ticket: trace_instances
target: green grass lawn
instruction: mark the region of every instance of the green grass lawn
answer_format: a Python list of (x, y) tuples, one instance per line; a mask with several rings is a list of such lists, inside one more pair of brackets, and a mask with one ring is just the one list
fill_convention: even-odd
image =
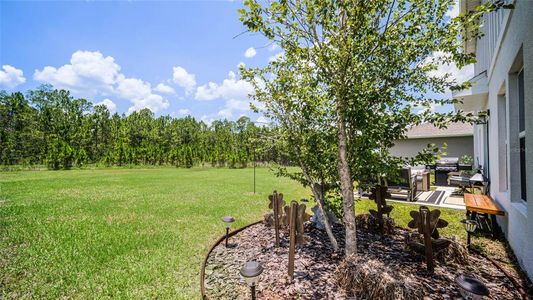
[(288, 179), (277, 178), (266, 168), (257, 169), (257, 194), (253, 195), (253, 169), (190, 169), (160, 168), (156, 169), (120, 169), (22, 172), (0, 173), (0, 298), (135, 298), (139, 299), (158, 298), (199, 299), (199, 275), (201, 263), (209, 247), (225, 231), (221, 219), (224, 215), (234, 215), (237, 227), (259, 220), (267, 210), (267, 194), (274, 189), (282, 190), (288, 199), (298, 199), (310, 193)]
[[(441, 218), (449, 222), (448, 227), (438, 230), (441, 235), (450, 237), (455, 236), (466, 241), (466, 232), (460, 220), (465, 219), (465, 211), (455, 209), (437, 208), (441, 210)], [(390, 217), (394, 219), (396, 225), (407, 228), (408, 222), (412, 219), (409, 214), (411, 210), (418, 210), (418, 205), (406, 204), (396, 202), (388, 201), (388, 204), (394, 207), (390, 215)], [(376, 205), (372, 200), (362, 199), (356, 202), (356, 214), (367, 213), (369, 209), (376, 209)], [(431, 210), (435, 209), (437, 207), (429, 206)]]
[[(276, 177), (266, 168), (257, 169), (257, 194), (253, 195), (253, 169), (225, 169), (199, 168), (191, 169), (160, 168), (156, 169), (122, 169), (6, 172), (0, 174), (0, 298), (74, 298), (199, 299), (199, 275), (201, 263), (209, 247), (224, 231), (221, 217), (233, 214), (239, 227), (257, 220), (267, 211), (267, 195), (274, 189), (282, 191), (288, 200), (309, 197), (309, 192), (290, 180)], [(443, 209), (443, 218), (450, 222), (450, 226), (442, 231), (446, 235), (465, 235), (459, 222), (465, 212)], [(394, 203), (393, 217), (399, 226), (405, 226), (409, 220), (408, 212), (417, 206)], [(356, 205), (358, 213), (365, 212), (375, 204), (371, 201), (361, 200)]]

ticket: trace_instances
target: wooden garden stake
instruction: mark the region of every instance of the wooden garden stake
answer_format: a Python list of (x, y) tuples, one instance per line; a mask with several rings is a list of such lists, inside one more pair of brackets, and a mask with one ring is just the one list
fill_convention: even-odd
[(279, 247), (280, 245), (279, 230), (280, 224), (280, 220), (282, 216), (283, 212), (283, 205), (284, 207), (285, 203), (283, 200), (283, 194), (281, 193), (277, 193), (277, 191), (274, 191), (272, 195), (269, 195), (270, 205), (269, 203), (269, 208), (273, 209), (274, 226), (275, 232), (275, 247)]
[(438, 228), (445, 228), (449, 223), (439, 218), (441, 212), (437, 209), (430, 211), (428, 207), (424, 206), (420, 206), (419, 211), (411, 211), (410, 215), (413, 219), (408, 224), (408, 228), (418, 229), (419, 234), (423, 235), (423, 244), (416, 242), (410, 242), (410, 246), (416, 251), (425, 255), (427, 268), (428, 272), (433, 273), (434, 271), (434, 252), (438, 252), (446, 248), (450, 245), (451, 241), (445, 239), (441, 239), (438, 232)]
[(428, 272), (433, 273), (434, 271), (434, 267), (433, 254), (431, 234), (430, 218), (429, 209), (425, 206), (420, 207), (420, 211), (423, 229), (424, 235), (423, 233), (424, 239), (425, 251), (427, 268)]
[(376, 185), (372, 190), (372, 192), (369, 198), (375, 202), (377, 206), (377, 210), (370, 209), (369, 211), (372, 216), (377, 219), (379, 226), (379, 230), (382, 235), (384, 232), (384, 221), (383, 214), (389, 215), (393, 208), (394, 207), (386, 204), (386, 198), (390, 198), (392, 196), (388, 191), (388, 187), (386, 186)]
[(288, 270), (288, 274), (292, 281), (294, 274), (294, 264), (295, 250), (296, 244), (301, 245), (305, 242), (304, 229), (304, 225), (305, 221), (309, 220), (310, 216), (306, 212), (306, 206), (303, 204), (299, 204), (295, 201), (291, 201), (290, 207), (288, 206), (284, 206), (285, 214), (282, 219), (283, 226), (288, 226), (289, 234), (289, 255)]
[(296, 220), (298, 207), (298, 203), (292, 200), (289, 212), (290, 213), (289, 218), (289, 233), (290, 237), (289, 250), (288, 273), (291, 280), (293, 279), (294, 275), (294, 263), (295, 255), (296, 233)]

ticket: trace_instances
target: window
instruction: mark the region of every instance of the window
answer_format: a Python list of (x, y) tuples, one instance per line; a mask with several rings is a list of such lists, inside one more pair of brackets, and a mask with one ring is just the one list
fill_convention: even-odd
[(520, 186), (521, 196), (522, 200), (527, 201), (526, 168), (525, 153), (526, 155), (525, 140), (525, 114), (524, 81), (524, 74), (523, 69), (518, 73), (517, 80), (518, 78), (518, 106), (519, 128), (519, 146), (520, 180)]
[(505, 89), (498, 97), (497, 116), (498, 114), (498, 136), (499, 142), (498, 146), (499, 180), (499, 191), (504, 192), (508, 191), (508, 165), (507, 150), (508, 146), (507, 123), (507, 101), (505, 93)]

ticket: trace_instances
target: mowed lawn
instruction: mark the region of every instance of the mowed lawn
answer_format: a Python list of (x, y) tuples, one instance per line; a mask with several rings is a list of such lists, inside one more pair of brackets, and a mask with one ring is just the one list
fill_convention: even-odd
[[(284, 192), (286, 200), (309, 198), (310, 192), (289, 179), (275, 177), (268, 168), (257, 168), (257, 194), (253, 195), (253, 169), (235, 169), (197, 168), (189, 169), (155, 168), (151, 169), (117, 169), (10, 172), (0, 173), (0, 298), (27, 299), (31, 298), (46, 299), (68, 298), (81, 299), (129, 298), (140, 299), (199, 299), (199, 274), (202, 261), (212, 243), (224, 233), (223, 216), (232, 214), (236, 219), (236, 228), (260, 219), (268, 210), (267, 196), (274, 189)], [(443, 209), (442, 217), (450, 222), (450, 226), (442, 231), (445, 235), (459, 235), (464, 239), (464, 231), (459, 221), (464, 215), (464, 211)], [(410, 218), (409, 212), (418, 206), (396, 203), (391, 203), (395, 207), (391, 215), (398, 225), (405, 227)], [(371, 200), (359, 200), (356, 205), (356, 213), (363, 213), (376, 206)]]
[(68, 298), (85, 299), (120, 298), (199, 299), (199, 274), (202, 261), (211, 244), (224, 233), (222, 216), (233, 215), (239, 227), (260, 219), (268, 209), (267, 195), (274, 189), (284, 192), (288, 200), (309, 197), (309, 192), (289, 179), (276, 177), (266, 168), (257, 168), (257, 194), (253, 195), (253, 169), (230, 169), (196, 168), (192, 169), (159, 168), (155, 169), (121, 169), (13, 172), (0, 173), (0, 298), (43, 298), (47, 299)]

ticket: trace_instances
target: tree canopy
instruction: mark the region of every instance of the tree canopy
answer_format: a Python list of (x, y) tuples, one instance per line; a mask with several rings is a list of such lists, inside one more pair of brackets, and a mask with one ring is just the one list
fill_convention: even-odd
[(110, 114), (107, 108), (102, 105), (95, 106), (85, 99), (75, 99), (66, 90), (55, 90), (48, 86), (44, 86), (35, 90), (28, 91), (25, 95), (19, 92), (10, 93), (0, 92), (0, 165), (45, 165), (51, 169), (65, 169), (93, 164), (121, 166), (128, 165), (170, 165), (180, 167), (190, 167), (197, 165), (225, 166), (234, 168), (245, 167), (255, 159), (260, 162), (274, 161), (288, 164), (285, 156), (281, 155), (277, 149), (258, 147), (257, 139), (271, 129), (255, 124), (247, 117), (242, 117), (236, 121), (218, 120), (209, 125), (190, 116), (179, 118), (164, 116), (156, 117), (150, 110), (145, 109), (126, 115)]
[(311, 174), (322, 174), (316, 180), (335, 184), (341, 195), (346, 233), (346, 256), (356, 253), (356, 245), (353, 182), (378, 184), (383, 178), (395, 176), (401, 166), (431, 159), (436, 148), (424, 149), (415, 160), (392, 156), (389, 150), (397, 140), (406, 138), (406, 132), (412, 126), (426, 122), (442, 128), (455, 121), (472, 121), (474, 116), (460, 112), (439, 113), (434, 110), (435, 106), (457, 103), (453, 100), (434, 96), (449, 90), (466, 88), (470, 84), (458, 82), (448, 74), (440, 74), (435, 70), (444, 65), (455, 64), (460, 68), (475, 61), (474, 55), (462, 51), (461, 34), (466, 30), (470, 33), (463, 38), (477, 38), (480, 16), (503, 5), (502, 1), (481, 5), (476, 10), (452, 19), (446, 14), (455, 0), (428, 1), (424, 0), (332, 0), (285, 0), (264, 2), (253, 0), (246, 0), (240, 12), (243, 24), (252, 32), (259, 32), (283, 49), (283, 55), (265, 67), (244, 70), (245, 78), (254, 84), (256, 92), (254, 97), (265, 104), (264, 112), (281, 124), (282, 133), (280, 138), (297, 151), (311, 151), (310, 155), (300, 154), (304, 156), (302, 169)]

